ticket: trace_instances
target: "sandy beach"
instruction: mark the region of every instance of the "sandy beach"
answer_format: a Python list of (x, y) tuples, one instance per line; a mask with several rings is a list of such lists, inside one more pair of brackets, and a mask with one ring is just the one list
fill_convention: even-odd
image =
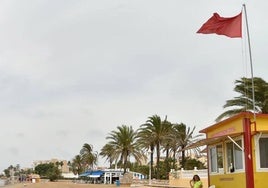
[[(5, 186), (4, 188), (87, 188), (114, 188), (118, 187), (114, 184), (81, 184), (70, 182), (40, 182), (38, 183), (20, 183), (12, 185)], [(145, 186), (139, 186), (139, 188), (148, 188)], [(120, 185), (120, 187), (128, 187), (126, 186)]]

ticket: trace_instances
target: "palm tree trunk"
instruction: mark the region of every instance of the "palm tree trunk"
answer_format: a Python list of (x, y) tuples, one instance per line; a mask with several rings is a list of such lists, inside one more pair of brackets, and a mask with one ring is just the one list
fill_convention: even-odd
[(153, 177), (152, 175), (152, 171), (153, 173), (154, 171), (153, 168), (153, 159), (154, 151), (154, 147), (152, 144), (150, 147), (150, 158), (151, 172), (151, 178), (154, 177), (154, 173), (153, 174)]
[(181, 164), (182, 168), (185, 168), (185, 149), (184, 151), (185, 146), (182, 146), (182, 159)]
[(160, 167), (160, 144), (158, 143), (156, 147), (157, 151), (157, 166), (156, 164), (157, 168), (156, 175), (157, 179), (160, 179), (159, 169)]
[(173, 150), (173, 167), (171, 168), (175, 169), (176, 159), (176, 150)]
[(124, 157), (124, 175), (126, 172), (127, 167), (128, 153), (130, 152), (127, 151)]
[(168, 179), (169, 167), (169, 159), (168, 161), (169, 157), (169, 150), (167, 146), (166, 155), (166, 179)]

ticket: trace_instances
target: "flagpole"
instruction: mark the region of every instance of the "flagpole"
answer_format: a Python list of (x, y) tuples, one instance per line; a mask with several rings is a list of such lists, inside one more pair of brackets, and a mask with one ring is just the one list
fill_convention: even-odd
[(248, 22), (247, 17), (246, 5), (244, 4), (243, 3), (243, 7), (245, 15), (245, 19), (247, 32), (247, 36), (249, 51), (250, 64), (251, 74), (252, 91), (252, 93), (253, 107), (254, 121), (255, 123), (256, 117), (256, 113), (255, 115), (256, 110), (255, 101), (255, 94), (254, 83), (253, 68), (252, 58), (251, 47), (249, 32)]

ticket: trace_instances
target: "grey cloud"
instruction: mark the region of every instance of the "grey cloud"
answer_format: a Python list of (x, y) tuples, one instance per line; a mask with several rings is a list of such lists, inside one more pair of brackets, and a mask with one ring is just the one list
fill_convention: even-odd
[[(232, 0), (216, 1), (198, 1), (194, 0), (182, 1), (173, 0), (166, 2), (152, 0), (122, 1), (98, 0), (99, 1), (61, 0), (50, 2), (43, 0), (13, 1), (0, 1), (0, 41), (0, 111), (1, 123), (8, 128), (1, 130), (0, 143), (9, 142), (3, 149), (8, 154), (1, 158), (0, 170), (12, 164), (21, 163), (21, 166), (30, 166), (32, 161), (57, 157), (69, 160), (77, 154), (84, 143), (93, 144), (96, 151), (106, 143), (107, 134), (121, 124), (131, 125), (136, 128), (154, 114), (158, 114), (163, 117), (167, 115), (171, 122), (185, 123), (189, 126), (197, 126), (198, 130), (213, 122), (216, 116), (223, 111), (222, 106), (226, 100), (236, 96), (233, 91), (234, 81), (245, 75), (245, 69), (241, 54), (241, 41), (221, 36), (196, 34), (197, 29), (216, 11), (225, 16), (233, 15), (241, 10), (241, 3)], [(265, 59), (265, 52), (267, 28), (265, 18), (267, 2), (262, 0), (257, 2), (248, 2), (248, 8), (253, 50), (255, 75), (268, 80)], [(191, 117), (194, 112), (195, 118)]]

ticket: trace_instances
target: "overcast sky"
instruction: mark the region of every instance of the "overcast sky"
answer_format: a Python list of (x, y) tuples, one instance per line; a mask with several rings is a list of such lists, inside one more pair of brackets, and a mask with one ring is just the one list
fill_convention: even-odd
[[(156, 114), (164, 119), (166, 115), (172, 123), (183, 123), (191, 127), (196, 126), (196, 132), (214, 123), (215, 118), (224, 111), (223, 106), (227, 100), (237, 96), (233, 89), (235, 80), (245, 76), (250, 78), (250, 72), (248, 58), (242, 58), (248, 53), (244, 49), (245, 40), (228, 38), (224, 36), (196, 34), (201, 25), (216, 12), (225, 17), (235, 16), (241, 11), (242, 3), (246, 3), (248, 16), (253, 57), (254, 75), (268, 81), (267, 54), (268, 36), (268, 18), (267, 13), (268, 1), (264, 0), (250, 1), (230, 0), (76, 0), (1, 0), (0, 5), (0, 114), (1, 129), (0, 133), (1, 153), (0, 171), (11, 165), (19, 164), (23, 167), (31, 167), (33, 161), (55, 158), (70, 160), (78, 154), (84, 143), (92, 144), (94, 151), (99, 151), (106, 142), (105, 137), (118, 126), (127, 125), (136, 129), (147, 120), (149, 116)], [(100, 158), (100, 166), (108, 165)]]

